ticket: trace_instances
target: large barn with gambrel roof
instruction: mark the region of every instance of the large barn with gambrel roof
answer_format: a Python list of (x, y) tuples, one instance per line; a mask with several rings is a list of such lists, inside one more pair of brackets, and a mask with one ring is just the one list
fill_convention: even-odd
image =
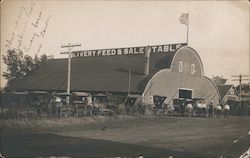
[[(82, 91), (91, 93), (108, 92), (112, 93), (114, 95), (122, 95), (126, 96), (128, 93), (142, 95), (144, 103), (150, 102), (150, 96), (157, 95), (166, 96), (169, 103), (176, 98), (185, 98), (189, 99), (194, 98), (203, 98), (207, 102), (213, 101), (218, 104), (220, 97), (216, 85), (208, 78), (204, 76), (204, 72), (202, 62), (198, 54), (193, 48), (186, 46), (186, 44), (175, 44), (171, 45), (162, 45), (143, 47), (98, 50), (73, 52), (73, 57), (71, 61), (71, 92), (76, 91)], [(67, 59), (53, 59), (49, 61), (33, 74), (9, 86), (7, 90), (14, 91), (32, 91), (36, 90), (49, 91), (66, 91), (67, 83)], [(150, 55), (145, 55), (146, 47)], [(148, 73), (144, 73), (147, 68)]]

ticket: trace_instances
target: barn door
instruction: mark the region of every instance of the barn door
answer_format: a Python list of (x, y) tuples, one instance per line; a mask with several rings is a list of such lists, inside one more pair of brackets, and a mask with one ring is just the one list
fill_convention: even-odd
[(193, 91), (192, 90), (184, 89), (179, 89), (179, 98), (188, 99), (192, 99), (192, 93)]

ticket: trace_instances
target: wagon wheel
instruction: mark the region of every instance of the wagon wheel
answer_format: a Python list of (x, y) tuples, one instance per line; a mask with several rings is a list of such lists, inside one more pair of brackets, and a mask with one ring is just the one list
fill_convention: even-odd
[(75, 104), (73, 115), (73, 116), (77, 117), (79, 112), (78, 108)]
[(128, 115), (132, 115), (132, 111), (131, 107), (127, 106), (126, 105), (125, 110)]
[(87, 115), (92, 116), (93, 108), (91, 106), (87, 106), (86, 109), (86, 113)]

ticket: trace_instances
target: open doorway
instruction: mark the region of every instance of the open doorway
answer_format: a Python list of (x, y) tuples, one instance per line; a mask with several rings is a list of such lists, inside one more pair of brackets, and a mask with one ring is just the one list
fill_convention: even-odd
[(193, 91), (192, 89), (179, 89), (179, 98), (188, 99), (192, 99)]

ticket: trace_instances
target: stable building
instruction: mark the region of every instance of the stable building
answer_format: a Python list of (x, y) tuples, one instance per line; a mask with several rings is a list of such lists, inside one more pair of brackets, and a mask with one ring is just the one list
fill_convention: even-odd
[[(158, 95), (167, 97), (167, 102), (172, 103), (173, 99), (180, 98), (192, 99), (193, 98), (203, 98), (207, 103), (212, 101), (216, 104), (219, 103), (220, 96), (216, 85), (208, 78), (204, 76), (204, 72), (202, 62), (198, 54), (193, 48), (189, 47), (185, 43), (166, 45), (161, 45), (142, 47), (107, 49), (78, 51), (72, 52), (71, 67), (71, 92), (78, 91), (82, 91), (92, 93), (104, 93), (108, 92), (113, 94), (114, 97), (121, 98), (125, 97), (129, 94), (138, 94), (143, 96), (143, 102), (150, 103), (151, 96)], [(67, 85), (67, 73), (68, 59), (52, 59), (31, 75), (9, 86), (7, 89), (11, 91), (32, 91), (39, 90), (53, 92), (51, 91), (65, 92)]]

